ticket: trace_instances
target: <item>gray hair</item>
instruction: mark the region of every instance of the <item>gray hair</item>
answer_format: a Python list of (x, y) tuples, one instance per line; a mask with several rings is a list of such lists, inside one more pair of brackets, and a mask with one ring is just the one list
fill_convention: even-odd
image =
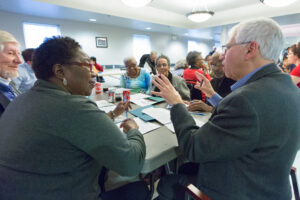
[(150, 55), (157, 55), (157, 52), (156, 51), (152, 51), (151, 50)]
[[(215, 52), (211, 55), (212, 57), (212, 58), (216, 57), (220, 58), (221, 54), (221, 53), (217, 51)], [(219, 60), (220, 60), (220, 59), (219, 58)]]
[(180, 69), (184, 69), (188, 67), (188, 65), (186, 59), (182, 59), (178, 61), (177, 61), (174, 68), (175, 70)]
[(270, 60), (277, 61), (283, 48), (284, 41), (284, 37), (280, 27), (279, 27), (278, 23), (271, 19), (267, 18), (261, 18), (257, 19), (254, 19), (242, 22), (232, 28), (229, 33), (231, 37), (235, 36), (236, 43), (255, 41), (258, 43), (260, 53), (264, 59)]
[(11, 42), (19, 44), (18, 42), (13, 35), (5, 31), (1, 30), (0, 31), (0, 51), (2, 51), (4, 47), (3, 44), (3, 43), (7, 42)]
[(161, 54), (156, 60), (155, 64), (157, 65), (158, 60), (161, 59), (166, 59), (167, 61), (168, 66), (170, 66), (170, 62), (169, 58), (165, 55)]
[(136, 59), (132, 56), (131, 56), (124, 58), (123, 62), (125, 66), (127, 62), (131, 60), (135, 62), (136, 63), (137, 63)]

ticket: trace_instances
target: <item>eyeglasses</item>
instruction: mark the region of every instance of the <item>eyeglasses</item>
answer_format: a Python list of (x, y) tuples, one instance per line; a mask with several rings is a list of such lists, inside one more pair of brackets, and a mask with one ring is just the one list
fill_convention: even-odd
[(234, 46), (246, 44), (250, 43), (252, 41), (247, 41), (249, 42), (243, 42), (232, 44), (227, 44), (222, 46), (222, 52), (224, 55), (227, 51), (229, 49)]
[(92, 72), (92, 64), (84, 62), (71, 62), (67, 63), (64, 64), (66, 64), (80, 66), (84, 68), (85, 68), (91, 72)]
[(164, 64), (157, 64), (156, 67), (159, 68), (164, 67), (168, 67), (168, 64), (166, 63), (162, 63)]

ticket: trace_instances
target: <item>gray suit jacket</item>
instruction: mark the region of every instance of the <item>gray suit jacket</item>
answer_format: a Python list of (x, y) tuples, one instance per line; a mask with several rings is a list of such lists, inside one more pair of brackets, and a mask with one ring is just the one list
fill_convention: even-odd
[(300, 144), (300, 109), (299, 105), (300, 95), (299, 89), (294, 85), (289, 76), (281, 72), (274, 64), (271, 64), (255, 73), (245, 85), (225, 97), (217, 106), (208, 122), (200, 128), (196, 126), (194, 121), (183, 104), (174, 105), (171, 111), (171, 117), (178, 138), (179, 146), (189, 160), (200, 163), (198, 174), (198, 181), (197, 186), (205, 193), (213, 199), (222, 200), (240, 200), (267, 199), (271, 200), (278, 199), (291, 199), (291, 192), (289, 180), (289, 172)]

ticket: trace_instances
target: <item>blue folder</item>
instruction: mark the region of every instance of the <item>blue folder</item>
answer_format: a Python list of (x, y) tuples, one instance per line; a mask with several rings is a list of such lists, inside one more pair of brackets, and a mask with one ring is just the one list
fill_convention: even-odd
[(131, 114), (135, 116), (140, 118), (141, 119), (145, 121), (148, 121), (155, 120), (155, 119), (148, 115), (144, 113), (142, 113), (142, 110), (150, 107), (155, 107), (151, 105), (147, 106), (141, 107), (140, 108), (129, 111)]
[(147, 99), (154, 101), (157, 103), (159, 103), (165, 101), (165, 99), (160, 97), (152, 96), (147, 98)]

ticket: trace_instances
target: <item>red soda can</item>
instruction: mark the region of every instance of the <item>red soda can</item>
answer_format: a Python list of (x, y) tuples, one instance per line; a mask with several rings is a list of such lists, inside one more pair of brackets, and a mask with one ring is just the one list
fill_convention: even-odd
[(124, 90), (123, 93), (123, 101), (126, 102), (130, 101), (130, 90)]
[(95, 85), (95, 92), (96, 94), (100, 94), (101, 92), (101, 83), (100, 82), (96, 82)]

